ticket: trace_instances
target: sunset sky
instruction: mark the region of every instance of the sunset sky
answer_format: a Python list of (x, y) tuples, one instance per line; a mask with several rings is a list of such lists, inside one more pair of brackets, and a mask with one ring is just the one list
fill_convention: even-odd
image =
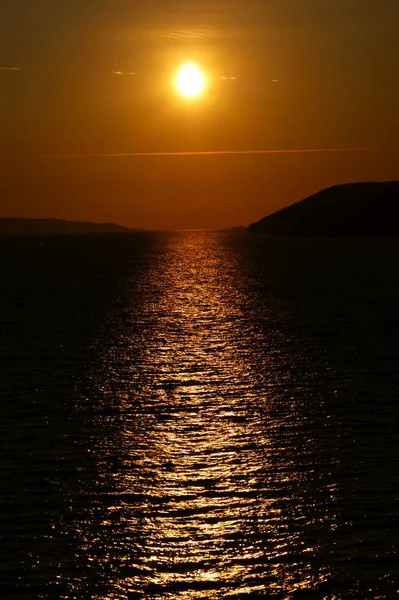
[[(244, 225), (331, 184), (353, 181), (399, 179), (399, 0), (63, 0), (0, 0), (0, 217), (56, 217), (76, 220), (113, 221), (127, 226), (150, 228), (214, 228)], [(207, 78), (208, 86), (203, 95), (189, 101), (176, 93), (174, 78), (182, 62), (196, 61)], [(370, 149), (342, 152), (254, 154), (150, 155), (154, 153), (323, 149)], [(144, 156), (120, 156), (120, 154), (150, 153)]]

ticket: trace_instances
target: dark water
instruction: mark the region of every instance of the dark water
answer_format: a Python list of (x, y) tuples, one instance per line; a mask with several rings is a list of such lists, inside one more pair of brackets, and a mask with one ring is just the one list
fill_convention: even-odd
[(0, 473), (0, 597), (24, 599), (228, 598), (383, 599), (396, 597), (398, 587), (398, 534), (399, 290), (399, 240), (273, 240), (256, 236), (209, 233), (172, 233), (123, 237), (61, 238), (0, 240)]

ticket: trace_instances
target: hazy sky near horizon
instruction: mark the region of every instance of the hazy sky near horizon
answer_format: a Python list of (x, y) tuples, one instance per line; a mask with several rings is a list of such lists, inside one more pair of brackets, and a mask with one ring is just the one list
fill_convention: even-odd
[[(399, 0), (84, 0), (0, 0), (0, 216), (54, 217), (117, 222), (131, 226), (157, 228), (222, 227), (248, 223), (321, 188), (344, 181), (399, 179), (399, 134)], [(375, 148), (372, 152), (244, 155), (129, 157), (90, 157), (85, 155), (159, 152), (307, 149), (311, 148)], [(195, 59), (210, 79), (206, 96), (189, 103), (176, 95), (171, 81), (181, 62)]]

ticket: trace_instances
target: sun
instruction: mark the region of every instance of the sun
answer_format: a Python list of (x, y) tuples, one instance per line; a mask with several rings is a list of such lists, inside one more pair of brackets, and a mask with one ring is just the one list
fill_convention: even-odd
[(176, 86), (179, 93), (188, 98), (193, 98), (202, 94), (206, 86), (206, 81), (205, 77), (198, 66), (194, 63), (184, 63), (179, 70), (176, 79)]

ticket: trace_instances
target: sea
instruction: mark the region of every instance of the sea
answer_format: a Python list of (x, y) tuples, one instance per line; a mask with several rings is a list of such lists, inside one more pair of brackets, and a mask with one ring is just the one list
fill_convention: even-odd
[(28, 600), (239, 599), (380, 600), (397, 598), (399, 588), (399, 455), (398, 432), (399, 398), (399, 239), (274, 239), (261, 234), (192, 231), (56, 237), (0, 237), (0, 599)]

